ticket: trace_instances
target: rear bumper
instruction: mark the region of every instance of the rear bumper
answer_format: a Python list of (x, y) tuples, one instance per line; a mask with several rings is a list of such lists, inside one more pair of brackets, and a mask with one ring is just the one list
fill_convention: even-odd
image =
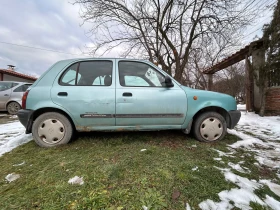
[(21, 123), (26, 129), (26, 134), (31, 133), (32, 126), (33, 120), (33, 115), (34, 111), (32, 110), (24, 109), (20, 109), (22, 110), (19, 110), (17, 114), (18, 118)]
[(235, 111), (230, 111), (228, 112), (230, 117), (230, 119), (228, 127), (229, 129), (233, 129), (239, 121), (241, 117), (241, 112), (238, 110), (233, 110)]

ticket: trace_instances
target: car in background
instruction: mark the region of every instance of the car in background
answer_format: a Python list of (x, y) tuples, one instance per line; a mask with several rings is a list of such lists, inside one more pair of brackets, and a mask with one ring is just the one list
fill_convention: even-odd
[(182, 85), (157, 66), (150, 62), (141, 60), (129, 59), (91, 58), (87, 59), (75, 59), (60, 61), (55, 64), (40, 77), (25, 93), (22, 100), (22, 108), (17, 114), (20, 121), (26, 128), (26, 133), (32, 133), (35, 141), (41, 147), (51, 147), (68, 143), (71, 139), (75, 131), (129, 131), (178, 129), (187, 134), (192, 130), (196, 139), (205, 142), (213, 142), (223, 139), (227, 132), (227, 128), (232, 129), (239, 121), (241, 114), (237, 108), (236, 101), (232, 96), (215, 92), (192, 89)]
[(0, 81), (0, 111), (8, 111), (9, 114), (13, 115), (17, 114), (18, 110), (22, 109), (21, 108), (21, 103), (22, 97), (24, 93), (32, 84), (31, 83), (12, 81)]

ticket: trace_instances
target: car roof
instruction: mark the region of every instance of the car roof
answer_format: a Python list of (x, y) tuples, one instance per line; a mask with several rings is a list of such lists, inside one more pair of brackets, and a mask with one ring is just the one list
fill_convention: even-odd
[(100, 58), (96, 57), (89, 57), (87, 58), (75, 58), (71, 59), (59, 60), (62, 62), (70, 62), (84, 60), (110, 60), (117, 59), (126, 60), (141, 61), (147, 61), (146, 59), (142, 59), (128, 58), (114, 58), (104, 57)]

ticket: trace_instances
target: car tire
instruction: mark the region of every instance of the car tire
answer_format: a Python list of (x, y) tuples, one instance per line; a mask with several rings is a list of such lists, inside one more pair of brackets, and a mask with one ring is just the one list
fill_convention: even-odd
[(16, 102), (10, 102), (7, 106), (7, 110), (10, 115), (13, 115), (17, 114), (17, 113), (21, 108), (20, 104)]
[(225, 120), (223, 116), (222, 117), (219, 113), (213, 112), (205, 112), (198, 116), (194, 123), (193, 132), (196, 139), (203, 142), (214, 142), (223, 139), (227, 132), (227, 125)]
[(71, 139), (73, 135), (73, 128), (71, 123), (67, 117), (66, 117), (62, 114), (55, 112), (48, 112), (41, 115), (37, 118), (36, 119), (34, 123), (33, 122), (32, 131), (33, 137), (35, 141), (39, 146), (48, 148), (50, 147), (54, 147), (60, 145), (67, 144)]

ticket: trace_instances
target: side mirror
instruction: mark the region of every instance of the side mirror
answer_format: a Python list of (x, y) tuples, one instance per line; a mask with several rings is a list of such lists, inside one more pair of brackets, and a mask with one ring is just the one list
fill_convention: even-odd
[(174, 85), (171, 78), (170, 77), (166, 75), (165, 78), (165, 82), (164, 80), (165, 86), (166, 87), (174, 87)]

